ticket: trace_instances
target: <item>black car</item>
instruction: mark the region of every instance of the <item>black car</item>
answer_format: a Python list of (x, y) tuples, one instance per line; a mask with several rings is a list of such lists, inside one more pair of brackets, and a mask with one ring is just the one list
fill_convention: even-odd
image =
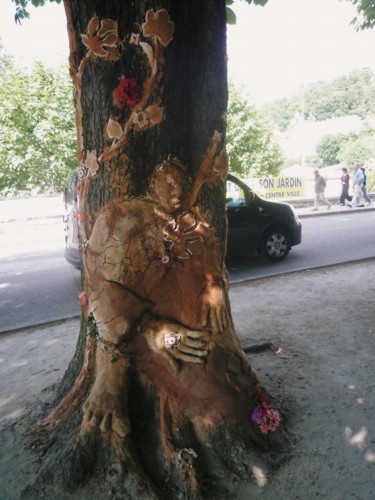
[[(227, 180), (227, 204), (228, 227), (227, 256), (231, 257), (251, 253), (257, 253), (271, 261), (277, 262), (283, 260), (288, 254), (292, 247), (301, 243), (301, 224), (292, 207), (286, 203), (265, 201), (258, 196), (244, 183), (229, 173)], [(65, 237), (66, 247), (65, 256), (68, 262), (76, 268), (80, 268), (79, 241), (79, 222), (80, 218), (78, 206), (76, 189), (78, 177), (75, 172), (70, 175), (64, 195), (66, 213), (64, 217), (65, 227)]]
[(301, 237), (302, 231), (301, 224), (292, 206), (286, 203), (268, 201), (264, 200), (257, 195), (244, 183), (229, 173), (227, 180), (227, 198), (226, 203), (227, 207), (228, 227), (227, 256), (232, 256), (249, 253), (257, 253), (269, 260), (275, 262), (283, 260), (288, 254), (291, 248), (301, 243)]

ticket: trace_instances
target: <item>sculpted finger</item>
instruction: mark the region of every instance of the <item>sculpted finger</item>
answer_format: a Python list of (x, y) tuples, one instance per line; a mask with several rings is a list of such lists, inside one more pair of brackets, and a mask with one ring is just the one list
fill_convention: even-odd
[(189, 363), (202, 364), (204, 363), (204, 359), (199, 357), (191, 356), (179, 352), (177, 353), (176, 354), (176, 358)]
[(216, 311), (213, 309), (211, 309), (210, 312), (210, 320), (213, 333), (216, 334), (220, 333), (220, 330), (219, 325), (217, 319)]
[(222, 307), (215, 309), (219, 333), (223, 332), (224, 328), (223, 315), (224, 312)]
[(187, 354), (194, 356), (200, 357), (207, 356), (208, 354), (208, 349), (197, 349), (189, 348), (191, 347), (184, 345), (180, 345), (178, 351), (182, 353)]
[(203, 327), (204, 327), (207, 325), (208, 307), (208, 306), (204, 304), (201, 306), (200, 317), (200, 321)]
[(220, 312), (221, 320), (221, 331), (223, 331), (227, 328), (229, 323), (229, 319), (227, 309), (226, 307), (222, 307)]
[(199, 349), (203, 348), (207, 346), (207, 341), (204, 339), (198, 339), (198, 340), (187, 337), (185, 340), (184, 345), (188, 346), (195, 349)]
[(206, 341), (210, 340), (209, 339), (209, 332), (207, 331), (196, 331), (192, 330), (187, 333), (187, 337), (190, 338), (198, 339)]

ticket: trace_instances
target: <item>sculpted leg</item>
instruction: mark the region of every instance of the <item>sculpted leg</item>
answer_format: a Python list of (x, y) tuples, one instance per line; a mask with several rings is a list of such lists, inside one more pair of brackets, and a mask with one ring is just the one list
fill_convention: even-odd
[(124, 438), (129, 432), (129, 424), (126, 395), (128, 361), (123, 353), (126, 349), (126, 343), (132, 335), (135, 322), (148, 303), (136, 298), (117, 283), (100, 282), (92, 294), (90, 307), (98, 329), (95, 373), (96, 371), (95, 381), (88, 398), (83, 408), (84, 416), (81, 430), (83, 433), (102, 432), (113, 432)]
[(86, 402), (83, 408), (84, 414), (84, 418), (82, 423), (81, 432), (86, 433), (101, 431), (102, 433), (113, 432), (117, 434), (121, 437), (125, 437), (130, 431), (129, 421), (127, 413), (126, 389), (127, 371), (127, 359), (121, 358), (112, 363), (111, 356), (100, 346), (98, 346), (96, 360), (96, 364), (97, 374), (94, 385)]

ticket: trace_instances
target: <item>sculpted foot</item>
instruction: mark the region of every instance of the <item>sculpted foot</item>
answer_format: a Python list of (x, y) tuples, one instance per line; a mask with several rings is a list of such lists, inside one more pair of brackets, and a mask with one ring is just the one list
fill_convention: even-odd
[(120, 359), (112, 363), (108, 352), (103, 352), (99, 349), (97, 355), (97, 374), (96, 379), (89, 396), (83, 407), (84, 416), (81, 428), (81, 433), (114, 433), (121, 437), (125, 437), (130, 431), (130, 426), (127, 412), (126, 389), (126, 378), (127, 365), (125, 359)]
[(103, 433), (116, 433), (119, 437), (124, 437), (130, 433), (130, 426), (129, 419), (125, 416), (124, 403), (121, 397), (105, 392), (99, 396), (98, 397), (91, 393), (83, 408), (84, 416), (81, 428), (81, 433), (96, 433), (99, 431)]

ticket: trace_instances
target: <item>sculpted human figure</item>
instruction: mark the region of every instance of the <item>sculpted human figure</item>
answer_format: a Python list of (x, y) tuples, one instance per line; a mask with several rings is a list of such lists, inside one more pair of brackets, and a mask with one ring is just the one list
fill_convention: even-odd
[[(128, 363), (128, 346), (141, 331), (147, 317), (148, 332), (154, 332), (148, 340), (149, 349), (163, 351), (164, 355), (172, 360), (201, 364), (208, 354), (208, 344), (211, 336), (218, 335), (228, 324), (225, 288), (216, 238), (211, 227), (202, 216), (197, 206), (189, 206), (196, 200), (190, 196), (194, 187), (182, 164), (178, 160), (170, 158), (157, 166), (150, 184), (151, 188), (144, 198), (128, 199), (118, 199), (103, 208), (95, 223), (91, 236), (84, 249), (83, 260), (88, 284), (89, 312), (95, 319), (102, 345), (98, 345), (96, 357), (96, 378), (88, 399), (84, 406), (83, 430), (88, 431), (99, 428), (103, 431), (112, 430), (121, 435), (126, 435), (129, 429), (127, 417), (124, 384)], [(101, 346), (121, 354), (114, 364), (109, 354)]]

